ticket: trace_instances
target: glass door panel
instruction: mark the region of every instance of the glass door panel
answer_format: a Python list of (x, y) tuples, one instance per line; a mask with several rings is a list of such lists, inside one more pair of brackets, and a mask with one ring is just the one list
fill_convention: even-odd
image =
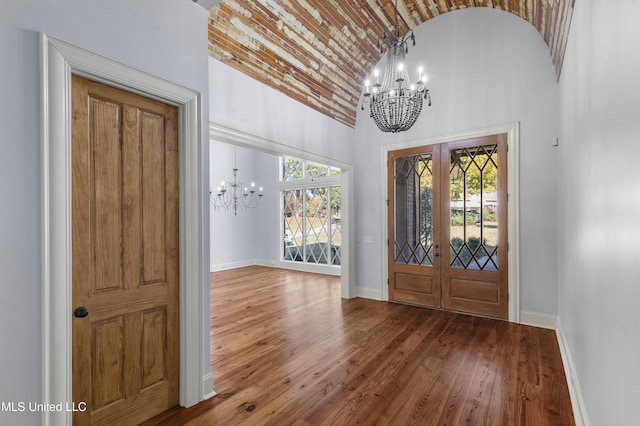
[(399, 157), (395, 161), (395, 259), (396, 263), (423, 265), (433, 265), (433, 259), (433, 161), (431, 152)]
[(498, 148), (497, 144), (474, 146), (450, 150), (450, 157), (450, 266), (454, 268), (480, 270), (496, 271), (498, 267), (498, 217), (497, 204)]

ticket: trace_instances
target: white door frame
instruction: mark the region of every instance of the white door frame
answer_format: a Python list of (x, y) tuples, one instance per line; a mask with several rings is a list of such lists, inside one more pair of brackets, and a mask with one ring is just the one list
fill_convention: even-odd
[[(499, 134), (507, 134), (507, 160), (508, 186), (507, 190), (508, 210), (508, 265), (509, 321), (520, 323), (520, 266), (519, 241), (519, 121), (502, 125), (458, 133), (430, 139), (421, 139), (381, 146), (381, 163), (382, 219), (382, 234), (386, 240), (388, 233), (387, 187), (388, 181), (387, 163), (388, 153), (391, 151), (422, 146), (446, 143), (461, 140)], [(387, 244), (382, 244), (381, 262), (382, 266), (382, 278), (381, 288), (382, 300), (388, 301), (388, 248)]]
[[(179, 114), (180, 249), (180, 405), (189, 406), (214, 395), (211, 374), (204, 369), (203, 349), (204, 322), (203, 318), (202, 217), (203, 210), (201, 152), (201, 97), (199, 93), (77, 47), (45, 34), (40, 35), (41, 75), (41, 151), (42, 219), (41, 226), (42, 248), (42, 401), (49, 404), (72, 404), (72, 398), (72, 345), (71, 322), (72, 311), (71, 242), (71, 75), (75, 74), (178, 106)], [(62, 410), (43, 412), (43, 425), (71, 425), (72, 413)]]

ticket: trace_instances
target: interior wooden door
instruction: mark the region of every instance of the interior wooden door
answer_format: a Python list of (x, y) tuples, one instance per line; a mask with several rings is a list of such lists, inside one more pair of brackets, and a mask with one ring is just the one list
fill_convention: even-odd
[(73, 424), (137, 424), (177, 404), (179, 396), (179, 323), (178, 309), (179, 269), (179, 230), (177, 111), (175, 107), (78, 77), (72, 76), (72, 257), (73, 313), (72, 328), (73, 400), (86, 403), (87, 411), (74, 413)]
[(388, 152), (389, 300), (508, 319), (507, 222), (507, 147), (505, 134)]

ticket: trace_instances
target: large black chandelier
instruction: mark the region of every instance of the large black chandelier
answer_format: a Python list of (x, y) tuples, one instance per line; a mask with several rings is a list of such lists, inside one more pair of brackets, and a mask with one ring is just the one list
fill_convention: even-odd
[(419, 75), (417, 84), (411, 84), (405, 65), (405, 56), (408, 51), (408, 43), (410, 39), (415, 47), (415, 37), (411, 28), (401, 37), (398, 22), (398, 12), (396, 0), (395, 17), (395, 25), (392, 31), (386, 29), (377, 44), (381, 54), (385, 45), (388, 49), (386, 65), (382, 84), (379, 83), (379, 72), (374, 69), (375, 82), (370, 89), (370, 82), (368, 78), (365, 82), (365, 90), (362, 101), (362, 111), (365, 104), (369, 104), (372, 118), (381, 131), (396, 133), (410, 129), (416, 121), (422, 109), (424, 99), (431, 107), (431, 99), (429, 91), (426, 87), (427, 77), (421, 66), (418, 70)]

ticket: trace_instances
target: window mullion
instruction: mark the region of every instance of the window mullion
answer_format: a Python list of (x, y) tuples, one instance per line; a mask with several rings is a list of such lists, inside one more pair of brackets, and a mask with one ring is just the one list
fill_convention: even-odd
[(332, 257), (331, 259), (332, 251), (331, 249), (332, 245), (332, 231), (331, 208), (331, 186), (328, 186), (326, 190), (327, 192), (327, 203), (325, 207), (326, 213), (326, 219), (328, 224), (327, 227), (327, 236), (326, 253), (327, 265), (332, 265)]
[(303, 186), (301, 190), (302, 198), (302, 209), (301, 213), (302, 229), (302, 242), (303, 254), (302, 263), (307, 263), (307, 199), (306, 194), (307, 188)]

